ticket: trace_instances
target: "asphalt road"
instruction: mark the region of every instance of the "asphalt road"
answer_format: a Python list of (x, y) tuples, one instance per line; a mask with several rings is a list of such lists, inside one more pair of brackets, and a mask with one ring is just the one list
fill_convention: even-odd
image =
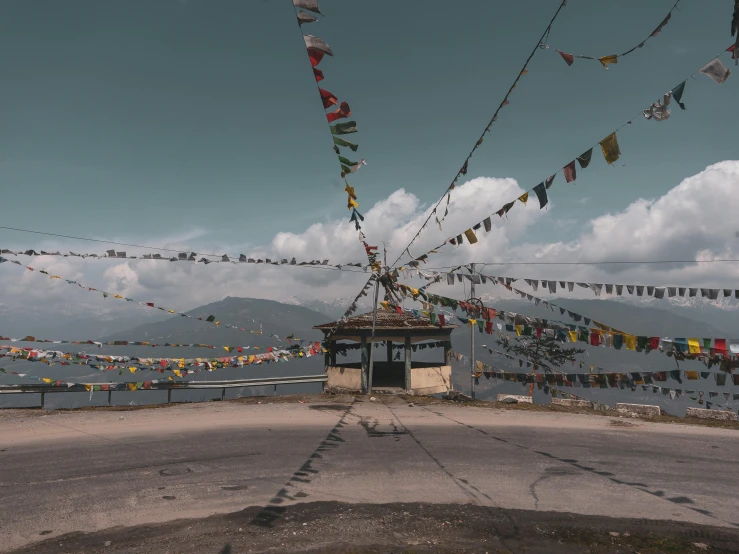
[(334, 501), (356, 503), (421, 502), (574, 513), (615, 517), (660, 519), (739, 528), (739, 512), (735, 509), (739, 486), (733, 476), (739, 453), (739, 431), (619, 420), (607, 417), (470, 408), (449, 404), (411, 407), (399, 398), (317, 404), (204, 404), (125, 412), (82, 412), (41, 414), (24, 411), (0, 411), (0, 550), (4, 551), (61, 534), (232, 512), (251, 506), (261, 506), (252, 523), (269, 525), (280, 519), (283, 507), (298, 502)]

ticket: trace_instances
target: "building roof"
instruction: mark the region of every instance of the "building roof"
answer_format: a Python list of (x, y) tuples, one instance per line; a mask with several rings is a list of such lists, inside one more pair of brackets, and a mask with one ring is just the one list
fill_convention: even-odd
[[(395, 311), (377, 310), (376, 330), (437, 330), (458, 328), (458, 325), (448, 323), (443, 326), (431, 322), (428, 318), (422, 316), (416, 317), (408, 313), (399, 314)], [(345, 323), (335, 322), (318, 325), (312, 328), (326, 331), (339, 325), (341, 330), (366, 330), (372, 328), (373, 313), (371, 312), (352, 317)]]

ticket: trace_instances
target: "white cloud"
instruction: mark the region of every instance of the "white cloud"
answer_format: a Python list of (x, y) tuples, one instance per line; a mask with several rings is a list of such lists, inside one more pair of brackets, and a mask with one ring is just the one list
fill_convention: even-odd
[[(657, 199), (638, 199), (621, 212), (604, 214), (587, 223), (575, 241), (531, 240), (531, 226), (542, 217), (556, 217), (556, 207), (550, 198), (549, 210), (539, 210), (535, 197), (525, 207), (518, 202), (506, 220), (493, 215), (491, 232), (478, 231), (477, 245), (446, 246), (429, 260), (428, 267), (449, 266), (469, 262), (578, 261), (739, 258), (739, 241), (733, 216), (739, 209), (739, 161), (723, 161), (687, 179)], [(180, 309), (188, 309), (229, 296), (249, 296), (277, 299), (293, 296), (326, 299), (354, 296), (366, 279), (367, 274), (292, 267), (215, 264), (208, 265), (157, 261), (108, 261), (50, 258), (32, 259), (20, 257), (23, 262), (115, 293)], [(701, 264), (605, 266), (540, 265), (486, 266), (488, 274), (565, 280), (705, 286), (730, 286), (739, 275), (739, 264)], [(448, 214), (441, 232), (433, 218), (410, 250), (415, 257), (480, 221), (505, 202), (524, 193), (515, 180), (508, 178), (476, 178), (456, 188), (451, 195)], [(333, 222), (313, 224), (301, 233), (279, 232), (268, 245), (243, 251), (247, 254), (278, 258), (329, 259), (336, 262), (364, 262), (366, 257), (348, 213)], [(416, 196), (401, 188), (365, 211), (363, 226), (369, 244), (388, 247), (388, 261), (392, 262), (403, 250), (433, 207), (422, 205)], [(25, 271), (11, 264), (0, 265), (0, 303), (44, 304), (53, 312), (55, 305), (69, 304), (71, 287), (80, 306), (100, 305), (103, 300), (57, 280), (49, 284), (45, 276)], [(198, 229), (181, 237), (167, 238), (167, 246), (185, 249), (187, 241), (204, 236), (205, 231)], [(246, 245), (208, 244), (208, 252), (239, 253)], [(439, 292), (458, 293), (453, 287), (439, 286)], [(444, 214), (446, 199), (440, 205), (438, 215)], [(56, 244), (54, 248), (69, 249), (70, 245)]]

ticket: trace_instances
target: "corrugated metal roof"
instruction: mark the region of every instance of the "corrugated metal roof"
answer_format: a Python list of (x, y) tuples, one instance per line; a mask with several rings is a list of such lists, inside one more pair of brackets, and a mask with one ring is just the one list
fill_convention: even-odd
[[(450, 329), (458, 327), (458, 325), (448, 324), (442, 326), (433, 323), (427, 318), (422, 316), (416, 317), (407, 313), (399, 314), (394, 311), (377, 310), (376, 329), (395, 329), (402, 330), (406, 329), (429, 330)], [(371, 312), (349, 318), (347, 322), (340, 324), (340, 329), (371, 329), (373, 316)], [(315, 329), (330, 329), (337, 325), (337, 322), (318, 325), (313, 327)]]

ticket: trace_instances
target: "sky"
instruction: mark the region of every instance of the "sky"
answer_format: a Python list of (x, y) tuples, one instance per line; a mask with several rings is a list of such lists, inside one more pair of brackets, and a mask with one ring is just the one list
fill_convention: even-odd
[[(328, 258), (336, 262), (363, 261), (363, 253), (346, 208), (346, 197), (308, 60), (289, 0), (34, 1), (7, 1), (0, 7), (0, 58), (3, 68), (0, 185), (3, 195), (3, 226), (201, 252)], [(466, 179), (454, 192), (443, 230), (430, 226), (412, 251), (417, 253), (465, 230), (543, 180), (627, 121), (634, 122), (619, 131), (622, 159), (609, 167), (596, 150), (591, 164), (572, 185), (557, 177), (546, 209), (518, 205), (475, 246), (446, 247), (433, 261), (439, 266), (469, 262), (739, 258), (739, 238), (732, 218), (738, 208), (739, 164), (736, 143), (736, 74), (720, 86), (697, 71), (730, 44), (730, 2), (683, 0), (660, 35), (606, 71), (598, 62), (579, 59), (569, 68), (554, 49), (597, 57), (626, 51), (649, 35), (670, 9), (674, 0), (603, 2), (568, 0), (545, 42), (471, 162)], [(350, 137), (368, 164), (349, 179), (357, 192), (370, 244), (387, 243), (389, 259), (395, 260), (453, 178), (560, 3), (556, 0), (426, 2), (345, 2), (320, 0), (325, 17), (303, 29), (326, 40), (336, 54), (323, 60), (324, 87), (349, 103), (360, 132)], [(333, 298), (357, 293), (367, 275), (304, 269), (102, 261), (20, 257), (21, 261), (100, 288), (185, 309), (229, 296)], [(515, 266), (495, 271), (527, 277), (729, 287), (739, 273), (739, 263), (611, 267)], [(62, 308), (108, 309), (101, 299), (5, 263), (0, 269), (0, 305), (42, 307), (62, 318)], [(0, 230), (1, 248), (103, 252), (107, 245)], [(687, 107), (664, 122), (646, 121), (640, 112), (690, 75), (682, 98)]]

